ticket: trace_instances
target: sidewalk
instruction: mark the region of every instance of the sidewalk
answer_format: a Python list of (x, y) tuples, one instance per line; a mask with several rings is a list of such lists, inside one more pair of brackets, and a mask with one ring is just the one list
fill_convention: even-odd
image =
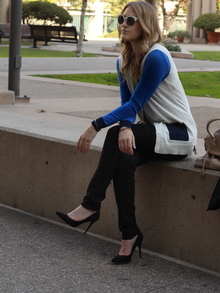
[[(116, 72), (116, 61), (117, 57), (106, 57), (88, 58), (56, 58), (56, 62), (51, 58), (23, 58), (22, 63), (20, 87), (20, 96), (28, 95), (31, 99), (30, 104), (9, 106), (1, 106), (0, 125), (6, 128), (15, 129), (33, 134), (34, 135), (54, 137), (68, 141), (77, 141), (79, 136), (92, 119), (99, 117), (120, 105), (119, 92), (119, 87), (98, 85), (71, 81), (48, 79), (38, 77), (30, 76), (36, 74), (50, 74), (89, 73)], [(216, 99), (193, 97), (189, 97), (189, 102), (198, 127), (200, 140), (199, 145), (203, 150), (203, 138), (206, 134), (205, 126), (210, 117), (219, 117), (220, 99)], [(211, 71), (220, 69), (220, 62), (195, 60), (178, 59), (174, 58), (178, 71)], [(8, 76), (8, 58), (0, 58), (0, 90), (7, 90)], [(106, 132), (104, 128), (95, 139), (93, 145), (101, 148)], [(42, 109), (47, 112), (39, 112), (39, 109)], [(46, 126), (42, 129), (42, 125)], [(27, 117), (29, 121), (27, 124)]]
[[(172, 293), (207, 293), (220, 292), (220, 281), (219, 274), (197, 269), (180, 261), (174, 262), (165, 257), (152, 254), (148, 251), (144, 251), (142, 259), (138, 259), (138, 252), (134, 253), (131, 264), (121, 266), (111, 265), (110, 259), (117, 254), (119, 249), (119, 243), (106, 238), (98, 237), (92, 234), (84, 235), (78, 230), (28, 214), (0, 205), (1, 245), (0, 261), (1, 265), (1, 280), (0, 293), (48, 292), (55, 293), (93, 292), (108, 293), (152, 292), (161, 293), (167, 292)], [(93, 119), (103, 115), (107, 111), (111, 111), (120, 104), (118, 87), (96, 85), (33, 77), (29, 74), (46, 73), (57, 73), (116, 72), (115, 65), (117, 56), (113, 57), (106, 57), (94, 58), (56, 58), (56, 63), (53, 58), (24, 58), (22, 62), (21, 79), (21, 94), (30, 96), (30, 104), (0, 105), (0, 129), (27, 134), (33, 136), (63, 141), (70, 144), (75, 143), (82, 132)], [(206, 134), (205, 125), (209, 118), (219, 116), (220, 99), (189, 97), (190, 106), (198, 126), (199, 136), (199, 145), (203, 151), (203, 138)], [(220, 70), (220, 62), (174, 59), (179, 70)], [(0, 90), (7, 90), (7, 58), (0, 58)], [(106, 128), (98, 134), (93, 143), (93, 148), (101, 148), (105, 136)], [(96, 50), (97, 42), (84, 42), (84, 51)], [(63, 46), (59, 45), (64, 50), (70, 49), (68, 45)], [(209, 46), (199, 45), (204, 49), (211, 50)], [(187, 45), (188, 51), (195, 47)]]
[(119, 249), (119, 244), (100, 237), (99, 238), (89, 233), (84, 235), (76, 230), (68, 228), (64, 225), (55, 223), (14, 210), (0, 206), (1, 242), (1, 280), (0, 293), (44, 293), (48, 292), (53, 293), (92, 293), (96, 292), (101, 293), (148, 293), (152, 292), (159, 293), (210, 293), (219, 292), (220, 282), (220, 278), (216, 276), (185, 266), (180, 263), (175, 263), (157, 256), (146, 253), (142, 253), (142, 259), (138, 258), (138, 251), (134, 252), (131, 263), (126, 265), (115, 265), (111, 264), (111, 258), (117, 254)]

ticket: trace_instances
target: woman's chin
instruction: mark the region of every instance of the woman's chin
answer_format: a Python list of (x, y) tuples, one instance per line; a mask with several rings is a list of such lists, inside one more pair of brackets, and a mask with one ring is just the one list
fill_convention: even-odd
[(129, 41), (129, 37), (125, 35), (122, 35), (122, 40), (125, 41)]

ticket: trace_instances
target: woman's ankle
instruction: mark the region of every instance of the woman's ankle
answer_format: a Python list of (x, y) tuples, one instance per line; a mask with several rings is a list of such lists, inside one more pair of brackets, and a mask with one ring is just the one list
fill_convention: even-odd
[(79, 206), (75, 209), (67, 214), (70, 218), (76, 221), (81, 221), (85, 219), (95, 213), (97, 211), (94, 211), (87, 209), (81, 205)]
[(123, 255), (126, 256), (130, 255), (134, 244), (138, 236), (137, 234), (134, 238), (127, 240), (122, 240), (121, 247), (120, 252), (119, 250), (119, 255)]

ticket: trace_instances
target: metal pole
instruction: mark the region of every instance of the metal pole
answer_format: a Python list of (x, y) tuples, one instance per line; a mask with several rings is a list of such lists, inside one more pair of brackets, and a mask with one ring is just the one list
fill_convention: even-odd
[(20, 96), (20, 79), (21, 57), (21, 29), (22, 7), (22, 0), (11, 0), (10, 22), (10, 28), (9, 49), (9, 71), (8, 86), (8, 90), (11, 90), (15, 92), (15, 98)]

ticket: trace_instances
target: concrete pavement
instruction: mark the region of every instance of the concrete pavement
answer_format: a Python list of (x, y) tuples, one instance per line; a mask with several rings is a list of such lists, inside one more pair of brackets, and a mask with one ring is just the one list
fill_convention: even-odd
[[(28, 95), (31, 99), (30, 105), (1, 106), (1, 113), (0, 122), (3, 127), (17, 128), (20, 130), (39, 135), (46, 135), (63, 139), (71, 139), (76, 142), (80, 134), (92, 119), (100, 116), (107, 111), (112, 110), (119, 105), (119, 91), (118, 87), (97, 85), (70, 81), (47, 79), (38, 77), (30, 76), (36, 74), (50, 74), (55, 73), (59, 74), (72, 73), (91, 73), (116, 72), (116, 62), (117, 56), (113, 57), (103, 56), (105, 57), (87, 58), (57, 58), (55, 63), (53, 58), (23, 58), (22, 63), (20, 89), (20, 96)], [(212, 71), (220, 69), (220, 62), (182, 59), (174, 58), (178, 71)], [(191, 109), (196, 111), (195, 114), (199, 131), (204, 133), (205, 125), (207, 117), (204, 113), (204, 108), (201, 109), (203, 113), (201, 122), (201, 116), (198, 112), (198, 107), (208, 106), (209, 109), (216, 112), (219, 107), (220, 99), (213, 99), (211, 104), (210, 99), (195, 97), (197, 98), (189, 97), (190, 105), (197, 105)], [(0, 58), (0, 66), (1, 70), (0, 75), (1, 80), (0, 87), (1, 92), (7, 90), (8, 78), (8, 58)], [(113, 45), (115, 40), (90, 40), (84, 43), (84, 51), (88, 52), (96, 50), (99, 54), (102, 44)], [(48, 48), (63, 50), (73, 50), (74, 44), (60, 44), (56, 46), (51, 46)], [(101, 147), (106, 130), (103, 130), (94, 141), (94, 146)], [(199, 46), (194, 44), (182, 44), (189, 50), (193, 50)], [(211, 45), (201, 45), (203, 50), (212, 48)], [(38, 113), (39, 109), (43, 109), (47, 113)], [(30, 122), (27, 124), (26, 120), (27, 114), (30, 118)], [(216, 49), (220, 50), (220, 46), (214, 46)], [(46, 125), (42, 131), (42, 124)], [(203, 140), (200, 145), (203, 146)], [(41, 47), (45, 49), (45, 45)]]
[[(220, 281), (219, 274), (203, 270), (184, 263), (145, 251), (142, 259), (138, 259), (138, 255), (136, 251), (130, 264), (123, 266), (112, 266), (110, 260), (119, 251), (119, 243), (106, 238), (98, 237), (92, 234), (84, 235), (78, 230), (68, 228), (64, 225), (56, 223), (0, 205), (0, 219), (1, 225), (0, 236), (1, 250), (0, 254), (1, 274), (1, 281), (0, 292), (20, 293), (27, 292), (125, 292), (159, 292), (179, 293), (202, 292), (207, 293), (220, 292)], [(94, 85), (72, 82), (51, 80), (28, 76), (32, 74), (43, 73), (58, 73), (115, 72), (116, 57), (104, 57), (94, 58), (42, 58), (36, 59), (24, 58), (22, 62), (21, 79), (21, 95), (31, 96), (30, 104), (0, 105), (0, 128), (44, 138), (60, 140), (66, 143), (76, 143), (79, 136), (92, 119), (100, 116), (107, 111), (112, 110), (119, 105), (119, 91), (118, 87)], [(220, 100), (216, 99), (188, 97), (199, 131), (200, 143), (205, 134), (204, 130), (206, 121), (212, 116), (219, 116)], [(220, 70), (220, 62), (175, 59), (178, 70)], [(7, 90), (7, 58), (0, 58), (0, 91)], [(106, 130), (102, 130), (94, 140), (93, 148), (101, 148)], [(97, 43), (93, 40), (84, 43), (84, 51), (96, 50)], [(60, 45), (56, 47), (70, 50), (69, 45)], [(211, 50), (209, 46), (199, 45), (204, 49)], [(189, 50), (193, 50), (194, 45), (187, 44)]]
[(67, 227), (61, 224), (50, 222), (34, 216), (11, 209), (0, 206), (0, 222), (1, 226), (0, 235), (1, 250), (0, 254), (1, 274), (1, 280), (0, 293), (44, 293), (48, 292), (53, 293), (92, 293), (96, 292), (103, 293), (148, 293), (152, 292), (159, 293), (210, 293), (219, 292), (220, 284), (220, 277), (196, 269), (185, 266), (146, 252), (143, 254), (141, 259), (138, 258), (138, 252), (134, 252), (131, 263), (126, 265), (112, 265), (110, 259), (118, 253), (119, 247), (118, 243), (109, 240), (105, 238), (98, 238), (89, 233), (85, 235), (78, 231)]

